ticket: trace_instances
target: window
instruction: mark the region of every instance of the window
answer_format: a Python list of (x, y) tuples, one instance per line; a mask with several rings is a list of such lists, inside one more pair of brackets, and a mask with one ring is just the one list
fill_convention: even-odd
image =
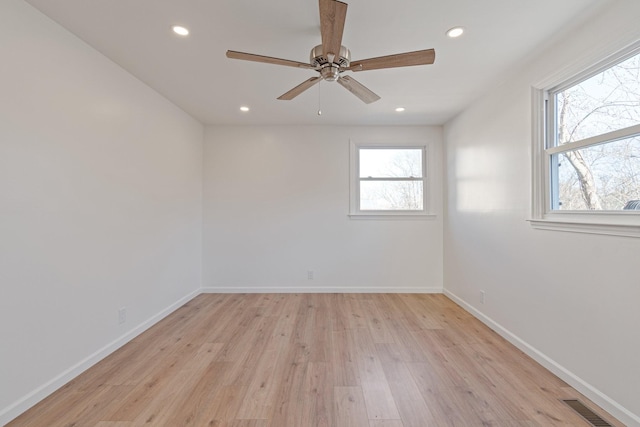
[(393, 216), (404, 215), (425, 215), (427, 211), (427, 176), (426, 163), (427, 151), (425, 145), (400, 145), (356, 144), (352, 142), (351, 147), (351, 215), (360, 216), (374, 215), (378, 216), (385, 215)]
[[(640, 199), (640, 48), (620, 54), (573, 78), (534, 94), (534, 102), (542, 103), (541, 117), (537, 117), (538, 126), (542, 128), (534, 139), (534, 184), (540, 187), (534, 190), (534, 220), (546, 220), (579, 224), (603, 225), (611, 227), (586, 227), (583, 231), (572, 227), (571, 231), (599, 232), (605, 234), (640, 235), (640, 212), (634, 208)], [(632, 226), (625, 231), (623, 226)]]

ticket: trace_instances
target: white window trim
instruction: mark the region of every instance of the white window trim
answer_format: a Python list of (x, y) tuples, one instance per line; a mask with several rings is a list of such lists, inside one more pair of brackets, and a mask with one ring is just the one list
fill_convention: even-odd
[[(357, 142), (350, 139), (350, 167), (349, 171), (350, 177), (350, 203), (348, 216), (352, 219), (365, 220), (418, 220), (433, 219), (437, 216), (431, 211), (433, 204), (431, 198), (431, 191), (430, 187), (433, 181), (432, 168), (429, 163), (430, 159), (429, 146), (426, 142), (407, 142), (407, 141), (395, 143), (385, 142)], [(367, 210), (362, 212), (359, 208), (359, 171), (358, 152), (360, 148), (399, 149), (419, 149), (423, 150), (423, 165), (424, 169), (423, 178), (423, 205), (424, 209), (420, 211), (386, 210), (375, 211)]]
[[(549, 157), (558, 150), (554, 148), (547, 149), (547, 121), (546, 112), (547, 94), (552, 90), (556, 90), (561, 86), (569, 86), (592, 74), (597, 70), (610, 66), (627, 56), (640, 52), (640, 42), (636, 42), (598, 62), (590, 61), (593, 65), (588, 67), (584, 66), (584, 59), (575, 63), (569, 68), (575, 72), (571, 74), (567, 69), (552, 78), (534, 85), (532, 89), (532, 174), (531, 217), (528, 221), (535, 229), (630, 237), (640, 237), (640, 212), (624, 211), (560, 211), (551, 209), (550, 182), (550, 162)], [(582, 141), (586, 144), (594, 141)], [(602, 135), (593, 138), (602, 138)]]

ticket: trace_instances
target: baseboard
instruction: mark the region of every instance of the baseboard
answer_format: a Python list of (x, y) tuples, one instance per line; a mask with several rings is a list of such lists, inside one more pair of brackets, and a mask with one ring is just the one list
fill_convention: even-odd
[(76, 377), (148, 329), (199, 294), (201, 290), (196, 290), (185, 296), (105, 346), (70, 368), (28, 394), (0, 412), (0, 425), (3, 426), (11, 421)]
[(495, 321), (478, 310), (473, 306), (450, 291), (444, 289), (443, 293), (448, 297), (519, 349), (581, 393), (622, 422), (629, 426), (635, 426), (640, 427), (640, 417), (634, 414), (600, 391), (558, 363), (523, 340)]
[(201, 290), (202, 293), (443, 293), (443, 288), (419, 287), (319, 287), (314, 287), (203, 287)]

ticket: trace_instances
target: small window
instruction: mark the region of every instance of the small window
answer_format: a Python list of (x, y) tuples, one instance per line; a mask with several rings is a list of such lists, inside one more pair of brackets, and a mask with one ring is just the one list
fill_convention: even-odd
[(427, 213), (426, 146), (404, 146), (352, 144), (352, 190), (351, 215), (418, 215)]
[[(533, 93), (534, 102), (533, 213), (532, 224), (541, 228), (632, 236), (640, 236), (640, 212), (633, 207), (640, 198), (640, 46), (615, 55), (598, 65), (558, 84), (552, 85), (545, 89), (535, 89)], [(572, 225), (562, 228), (563, 223)]]

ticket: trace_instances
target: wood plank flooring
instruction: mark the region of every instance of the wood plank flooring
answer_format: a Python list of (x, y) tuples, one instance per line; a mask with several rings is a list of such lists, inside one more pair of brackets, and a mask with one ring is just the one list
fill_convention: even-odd
[(590, 426), (559, 399), (579, 398), (614, 426), (624, 426), (468, 314), (442, 294), (202, 294), (41, 402), (8, 425), (36, 427), (72, 426), (121, 427), (145, 426), (248, 427), (415, 427), (438, 426)]

